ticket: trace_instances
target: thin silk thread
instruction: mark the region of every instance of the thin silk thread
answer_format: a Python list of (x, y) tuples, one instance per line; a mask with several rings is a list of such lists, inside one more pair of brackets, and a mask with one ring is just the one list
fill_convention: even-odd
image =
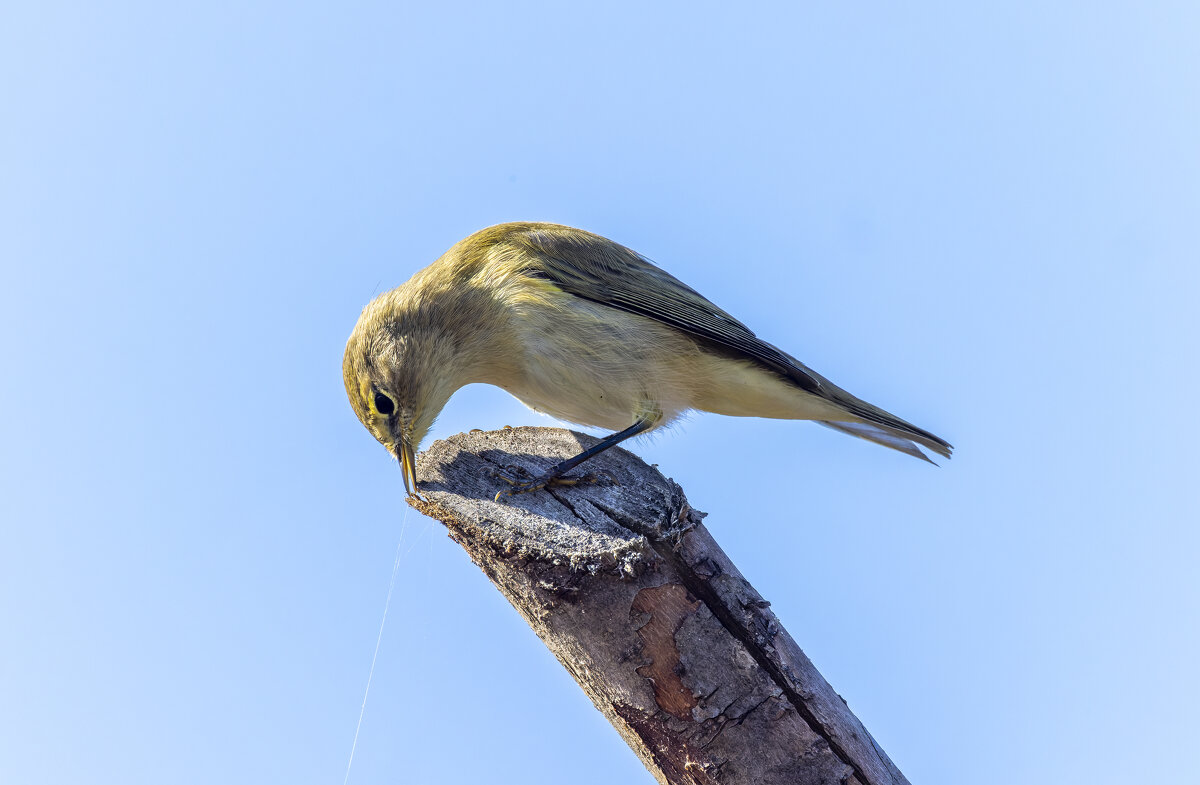
[(405, 534), (408, 514), (408, 510), (406, 507), (401, 528), (400, 538), (397, 545), (395, 558), (382, 617), (365, 689), (359, 716), (350, 753), (343, 785), (348, 783), (351, 768), (364, 715), (370, 688), (380, 647), (400, 562), (402, 557), (401, 550)]

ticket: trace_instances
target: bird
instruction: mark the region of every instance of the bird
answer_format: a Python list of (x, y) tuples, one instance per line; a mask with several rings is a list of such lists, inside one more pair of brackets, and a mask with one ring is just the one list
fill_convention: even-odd
[(809, 420), (933, 463), (921, 448), (950, 459), (953, 448), (948, 442), (845, 391), (782, 350), (756, 336), (747, 326), (641, 255), (601, 235), (549, 222), (512, 222), (486, 228), (464, 238), (405, 283), (375, 298), (364, 308), (348, 340), (343, 359), (344, 384), (350, 403), (361, 424), (399, 461), (407, 495), (417, 495), (415, 452), (453, 393), (469, 383), (487, 383), (505, 390), (531, 408), (568, 422), (612, 431), (611, 435), (531, 480), (504, 476), (511, 487), (495, 495), (497, 500), (573, 481), (565, 475), (591, 457), (633, 436), (666, 426), (692, 410), (741, 417)]

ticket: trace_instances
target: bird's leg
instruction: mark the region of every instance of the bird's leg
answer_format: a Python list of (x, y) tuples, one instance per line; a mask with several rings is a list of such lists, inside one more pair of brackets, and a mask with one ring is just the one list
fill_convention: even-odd
[(497, 502), (503, 498), (542, 489), (552, 485), (575, 485), (581, 482), (595, 482), (597, 478), (591, 475), (577, 478), (567, 478), (562, 476), (580, 464), (623, 441), (647, 430), (654, 425), (655, 419), (649, 418), (641, 418), (630, 427), (605, 438), (592, 447), (576, 455), (557, 464), (537, 478), (525, 481), (519, 481), (494, 471), (492, 475), (511, 484), (512, 489), (500, 491), (495, 498)]

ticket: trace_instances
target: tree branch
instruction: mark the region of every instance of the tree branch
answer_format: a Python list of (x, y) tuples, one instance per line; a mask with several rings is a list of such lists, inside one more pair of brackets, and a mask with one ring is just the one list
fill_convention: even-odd
[(560, 429), (521, 428), (463, 434), (433, 444), (417, 461), (423, 499), (410, 499), (411, 506), (439, 520), (527, 621), (660, 782), (672, 785), (817, 785), (907, 785), (907, 781), (779, 623), (768, 604), (740, 574), (700, 521), (705, 515), (690, 508), (680, 487), (627, 451), (613, 447), (579, 469), (610, 474), (619, 481), (558, 487), (494, 503), (495, 492), (508, 487), (492, 473), (516, 465), (538, 476), (545, 468), (594, 444), (596, 439)]

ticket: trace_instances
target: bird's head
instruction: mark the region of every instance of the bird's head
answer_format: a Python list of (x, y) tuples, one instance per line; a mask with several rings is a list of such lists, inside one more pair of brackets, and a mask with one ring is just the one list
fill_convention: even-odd
[(406, 491), (411, 495), (416, 493), (415, 453), (448, 399), (460, 386), (455, 369), (453, 342), (442, 332), (388, 306), (386, 294), (364, 310), (346, 346), (343, 363), (344, 382), (349, 400), (358, 418), (368, 430), (401, 464)]

